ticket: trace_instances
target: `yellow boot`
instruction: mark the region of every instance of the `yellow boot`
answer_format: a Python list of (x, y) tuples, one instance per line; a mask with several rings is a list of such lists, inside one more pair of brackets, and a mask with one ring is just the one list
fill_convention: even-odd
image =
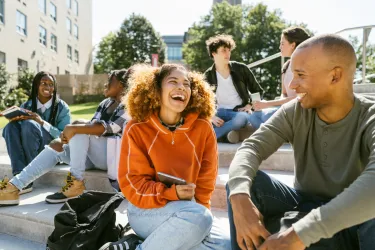
[(45, 200), (46, 200), (47, 203), (53, 203), (51, 204), (59, 203), (63, 203), (70, 199), (77, 197), (83, 193), (85, 189), (84, 181), (82, 180), (78, 180), (73, 176), (69, 173), (66, 180), (66, 186), (62, 187), (61, 191), (51, 195), (47, 196)]
[(9, 183), (9, 178), (5, 176), (0, 182), (0, 205), (18, 205), (19, 203), (19, 191), (13, 184)]

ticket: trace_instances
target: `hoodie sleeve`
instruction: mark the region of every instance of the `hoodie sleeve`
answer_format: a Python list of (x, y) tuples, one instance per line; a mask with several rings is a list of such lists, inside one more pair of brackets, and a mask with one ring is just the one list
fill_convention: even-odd
[(203, 156), (197, 181), (196, 185), (195, 196), (196, 202), (210, 209), (210, 200), (215, 187), (218, 169), (218, 155), (216, 137), (212, 128), (209, 122), (207, 120), (207, 128), (208, 132), (206, 138)]
[(155, 179), (156, 174), (151, 161), (148, 156), (146, 147), (142, 148), (143, 143), (140, 139), (142, 135), (137, 135), (137, 132), (134, 126), (142, 126), (138, 123), (131, 122), (127, 124), (123, 137), (120, 156), (119, 169), (119, 181), (120, 187), (126, 199), (139, 208), (148, 209), (162, 207), (169, 201), (179, 200), (176, 191), (175, 184), (169, 188), (161, 182), (156, 182)]

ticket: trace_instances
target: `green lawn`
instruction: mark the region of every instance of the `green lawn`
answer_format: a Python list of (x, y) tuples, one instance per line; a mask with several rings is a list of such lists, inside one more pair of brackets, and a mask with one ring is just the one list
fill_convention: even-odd
[[(93, 116), (95, 112), (98, 105), (98, 103), (94, 102), (90, 102), (92, 103), (77, 104), (69, 105), (72, 116), (72, 121), (76, 120), (77, 119), (85, 119), (90, 120)], [(0, 129), (4, 127), (7, 123), (8, 121), (4, 117), (0, 117)]]

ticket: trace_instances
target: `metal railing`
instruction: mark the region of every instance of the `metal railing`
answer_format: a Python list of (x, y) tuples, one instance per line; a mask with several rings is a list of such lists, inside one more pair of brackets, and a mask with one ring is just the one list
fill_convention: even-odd
[[(354, 80), (354, 83), (360, 82), (362, 79), (362, 83), (365, 83), (366, 79), (373, 78), (375, 77), (372, 75), (366, 76), (366, 45), (372, 28), (375, 28), (375, 25), (368, 25), (366, 26), (361, 26), (348, 28), (335, 32), (335, 34), (337, 34), (348, 31), (362, 29), (363, 31), (363, 38), (362, 49), (363, 47), (362, 54), (362, 78)], [(284, 62), (284, 58), (282, 57), (280, 52), (270, 56), (252, 63), (247, 66), (250, 68), (255, 67), (278, 58), (281, 57), (281, 66), (283, 66)]]

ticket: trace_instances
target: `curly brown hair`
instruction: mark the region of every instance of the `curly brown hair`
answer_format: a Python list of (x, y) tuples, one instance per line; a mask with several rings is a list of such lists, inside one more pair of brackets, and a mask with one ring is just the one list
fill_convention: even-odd
[(189, 113), (199, 113), (199, 117), (210, 119), (215, 113), (215, 106), (214, 95), (208, 84), (204, 79), (204, 77), (201, 73), (187, 71), (183, 66), (175, 64), (165, 64), (162, 66), (157, 68), (146, 65), (138, 65), (134, 70), (133, 74), (129, 80), (130, 88), (124, 100), (128, 112), (132, 119), (141, 122), (146, 120), (154, 113), (160, 111), (161, 103), (161, 88), (163, 79), (169, 75), (174, 70), (182, 70), (188, 72), (188, 78), (191, 84), (191, 96), (187, 106), (181, 115), (184, 117)]
[(230, 50), (234, 50), (236, 47), (235, 41), (234, 41), (232, 36), (231, 35), (221, 34), (213, 37), (211, 37), (206, 41), (206, 45), (208, 53), (211, 58), (213, 58), (212, 53), (216, 53), (219, 48), (222, 47), (229, 48)]

